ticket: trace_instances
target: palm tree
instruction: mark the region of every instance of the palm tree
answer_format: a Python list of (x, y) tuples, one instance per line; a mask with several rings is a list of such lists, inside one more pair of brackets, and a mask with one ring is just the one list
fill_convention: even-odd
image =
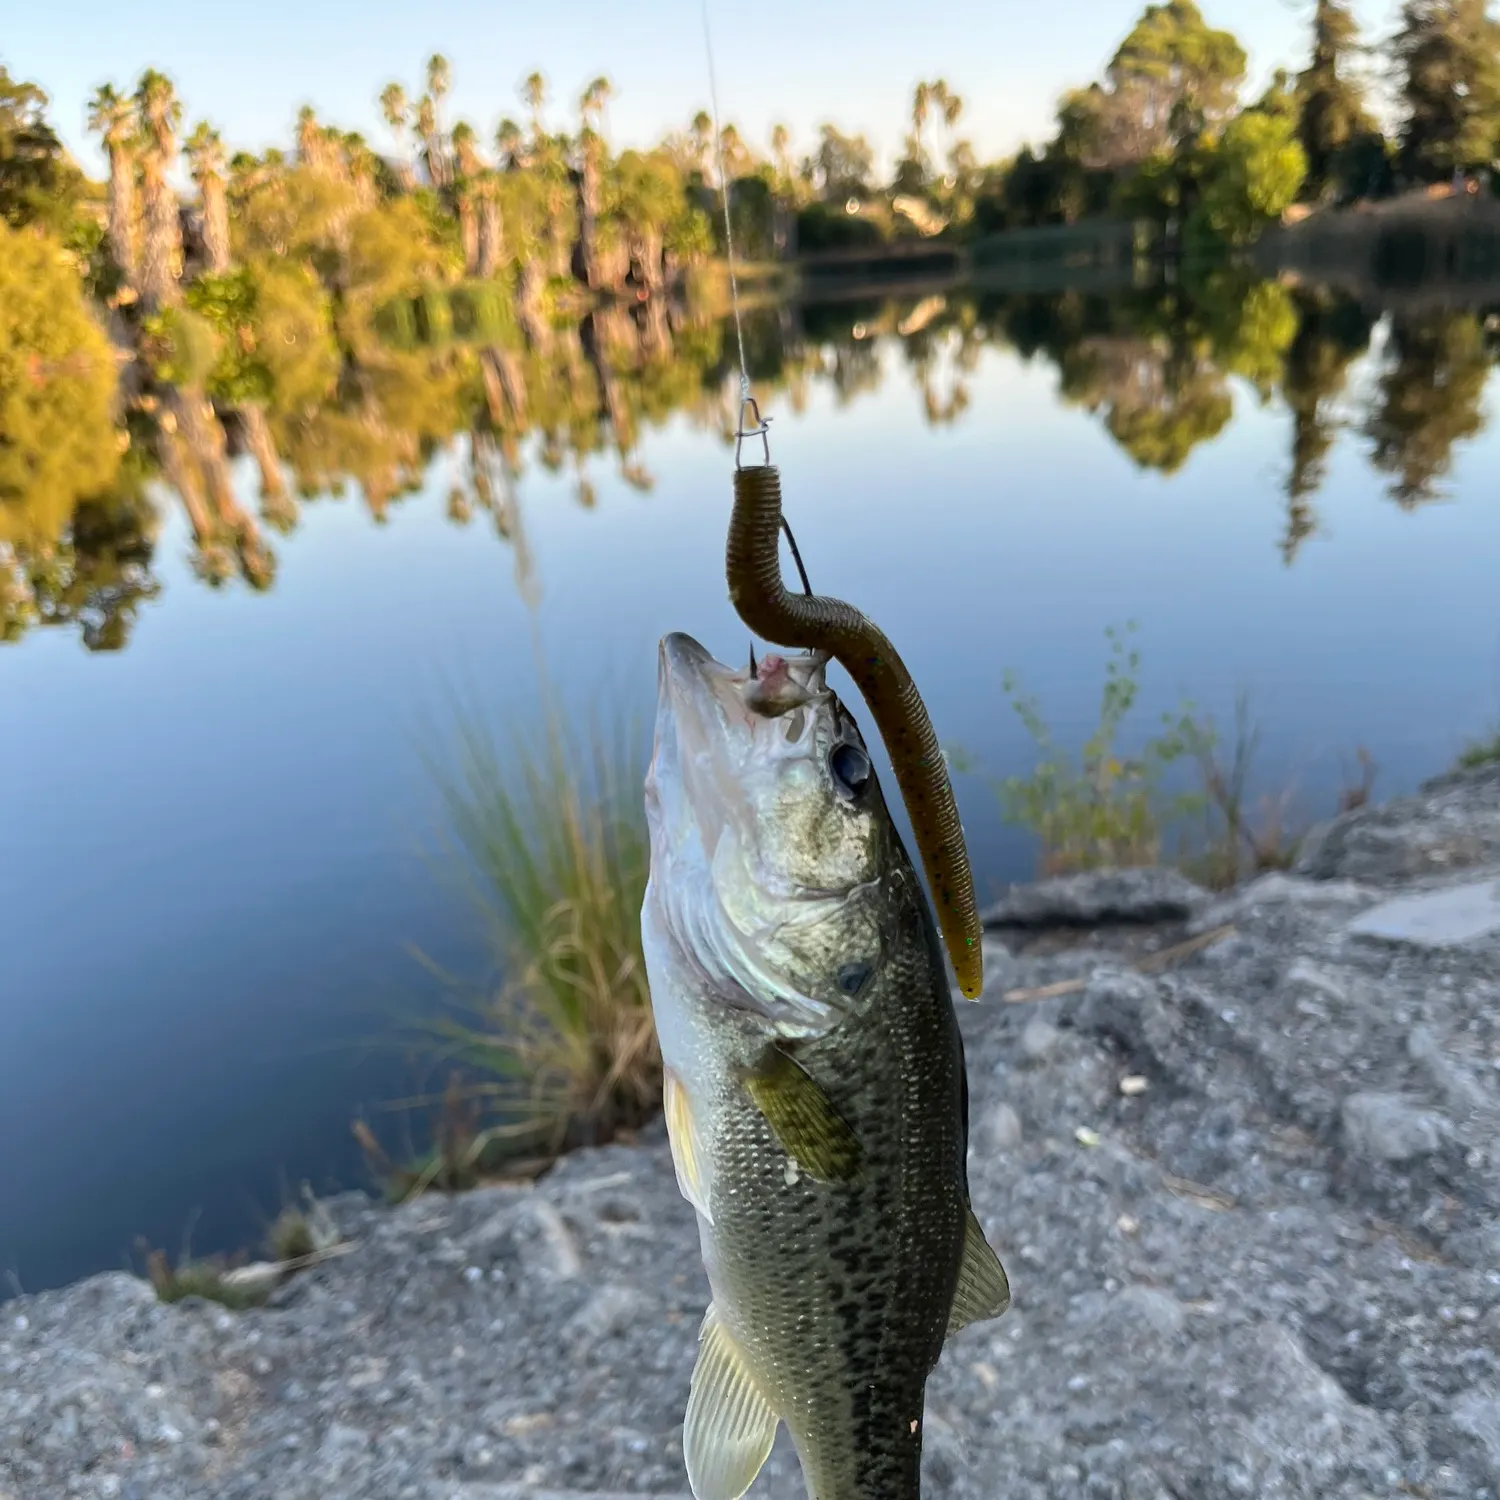
[(354, 189), (359, 210), (366, 211), (373, 208), (378, 198), (377, 175), (378, 157), (359, 132), (346, 132), (339, 138), (349, 180)]
[(913, 140), (914, 144), (913, 157), (919, 168), (925, 163), (925, 146), (924, 133), (933, 102), (933, 85), (925, 81), (919, 81), (914, 90), (912, 109)]
[(790, 131), (785, 123), (778, 122), (773, 126), (770, 139), (773, 161), (776, 172), (778, 189), (784, 193), (789, 193), (795, 173), (790, 152)]
[(583, 92), (580, 102), (580, 111), (586, 126), (598, 129), (601, 115), (614, 92), (612, 83), (607, 76), (601, 75), (593, 79)]
[(477, 176), (482, 166), (478, 151), (478, 135), (473, 126), (466, 121), (459, 121), (454, 127), (451, 138), (456, 166), (461, 178)]
[(416, 129), (423, 143), (423, 150), (429, 183), (436, 188), (444, 187), (443, 154), (439, 133), (437, 107), (431, 95), (424, 95), (418, 102), (416, 108)]
[(486, 278), (494, 277), (498, 273), (504, 254), (503, 226), (499, 203), (499, 184), (495, 172), (487, 170), (480, 173), (476, 186), (479, 211), (479, 229), (475, 275)]
[(467, 121), (460, 121), (453, 127), (452, 140), (456, 169), (454, 188), (466, 269), (469, 275), (479, 274), (480, 244), (480, 225), (477, 211), (479, 202), (478, 179), (483, 165), (477, 150), (477, 133)]
[(428, 60), (426, 66), (426, 75), (428, 91), (439, 105), (451, 90), (451, 67), (447, 59), (441, 54), (434, 53)]
[(225, 171), (225, 154), (220, 135), (205, 122), (199, 122), (186, 143), (193, 178), (200, 194), (207, 268), (211, 273), (222, 274), (230, 269), (231, 256)]
[(109, 158), (110, 170), (108, 213), (108, 231), (112, 255), (126, 285), (134, 290), (139, 271), (139, 229), (135, 174), (135, 122), (131, 102), (119, 94), (112, 85), (106, 84), (97, 90), (90, 104), (89, 128), (100, 136)]
[[(426, 66), (427, 94), (432, 104), (432, 132), (429, 141), (429, 173), (433, 176), (434, 184), (439, 187), (451, 187), (452, 179), (441, 123), (441, 106), (451, 87), (451, 68), (444, 55), (435, 53), (429, 58)], [(435, 142), (435, 156), (432, 148)]]
[(784, 123), (776, 123), (771, 132), (771, 145), (774, 169), (773, 226), (773, 244), (778, 257), (785, 257), (790, 246), (793, 220), (792, 211), (795, 206), (797, 191), (797, 181), (790, 149), (790, 131)]
[(524, 137), (520, 126), (513, 120), (507, 117), (501, 120), (496, 130), (495, 145), (502, 166), (510, 171), (521, 167), (524, 156)]
[(319, 156), (318, 127), (315, 111), (310, 104), (304, 104), (298, 111), (296, 125), (297, 152), (299, 163), (304, 166), (313, 166)]
[(178, 200), (167, 179), (177, 155), (177, 130), (181, 124), (182, 107), (171, 81), (153, 68), (142, 75), (134, 99), (143, 137), (141, 159), (145, 220), (140, 290), (149, 311), (175, 300), (178, 291), (177, 280), (182, 250)]
[(753, 155), (734, 123), (728, 123), (719, 132), (719, 155), (726, 180), (731, 183), (740, 177), (746, 175), (753, 169), (754, 161)]
[(951, 90), (944, 79), (938, 79), (932, 86), (932, 101), (942, 120), (945, 129), (950, 135), (962, 114), (964, 106), (962, 98)]
[(255, 460), (260, 473), (261, 487), (262, 515), (273, 528), (284, 534), (294, 527), (298, 518), (298, 507), (294, 498), (290, 496), (265, 411), (259, 405), (247, 404), (238, 410), (246, 445)]
[(602, 187), (604, 140), (596, 126), (613, 88), (608, 79), (602, 76), (595, 78), (582, 93), (579, 106), (582, 125), (579, 141), (578, 164), (578, 260), (583, 279), (591, 290), (597, 290), (601, 283), (597, 229), (602, 206)]
[(712, 181), (709, 164), (713, 141), (713, 120), (707, 111), (699, 110), (694, 116), (690, 126), (690, 138), (693, 156), (694, 169), (707, 181)]
[(393, 81), (386, 85), (379, 95), (379, 102), (383, 118), (391, 131), (397, 147), (395, 168), (405, 190), (410, 191), (415, 185), (415, 178), (411, 163), (407, 155), (406, 133), (408, 126), (409, 104), (405, 90), (400, 83)]
[(393, 134), (399, 147), (404, 144), (404, 136), (407, 120), (408, 102), (404, 88), (399, 82), (391, 81), (382, 90), (378, 98), (383, 118)]
[(532, 72), (524, 81), (521, 91), (522, 98), (527, 107), (531, 117), (531, 131), (534, 151), (540, 152), (543, 131), (542, 116), (546, 98), (546, 82), (541, 72)]

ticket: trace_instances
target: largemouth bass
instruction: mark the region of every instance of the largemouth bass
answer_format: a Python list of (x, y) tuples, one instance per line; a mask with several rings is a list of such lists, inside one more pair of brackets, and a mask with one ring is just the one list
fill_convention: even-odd
[(695, 1208), (712, 1299), (702, 1326), (684, 1428), (685, 1465), (696, 1500), (738, 1500), (766, 1461), (779, 1422), (788, 1426), (812, 1500), (915, 1500), (919, 1495), (925, 1384), (950, 1331), (1002, 1313), (1010, 1302), (1006, 1276), (968, 1205), (967, 1093), (962, 1046), (934, 918), (890, 817), (857, 724), (826, 683), (822, 656), (767, 657), (753, 672), (722, 666), (686, 634), (662, 640), (654, 752), (645, 788), (652, 861), (641, 921), (653, 1009), (666, 1071), (666, 1115), (680, 1191)]

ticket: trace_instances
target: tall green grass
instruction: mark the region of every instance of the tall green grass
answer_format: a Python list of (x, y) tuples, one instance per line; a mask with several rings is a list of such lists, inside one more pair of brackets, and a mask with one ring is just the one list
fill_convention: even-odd
[(448, 827), (462, 856), (471, 893), (484, 921), (503, 979), (464, 1019), (438, 1022), (450, 1056), (480, 1083), (501, 1122), (475, 1138), (482, 1149), (504, 1134), (516, 1153), (554, 1154), (577, 1145), (599, 1143), (645, 1122), (660, 1104), (661, 1072), (642, 953), (639, 917), (650, 865), (638, 739), (625, 729), (574, 731), (549, 702), (540, 731), (508, 736), (502, 748), (471, 719), (460, 720), (455, 768), (438, 774)]
[(1461, 751), (1455, 763), (1456, 769), (1476, 769), (1486, 766), (1500, 763), (1500, 729), (1487, 737), (1472, 741)]

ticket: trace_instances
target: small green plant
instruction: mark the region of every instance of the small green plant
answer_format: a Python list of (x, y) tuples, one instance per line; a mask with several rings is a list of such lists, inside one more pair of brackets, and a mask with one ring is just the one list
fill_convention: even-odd
[(282, 1264), (301, 1262), (323, 1255), (340, 1242), (338, 1229), (325, 1206), (318, 1201), (308, 1183), (301, 1184), (300, 1202), (289, 1202), (284, 1205), (268, 1232), (266, 1246), (275, 1261)]
[(1476, 769), (1486, 766), (1500, 764), (1500, 729), (1489, 735), (1468, 743), (1458, 757), (1455, 764), (1457, 769)]
[(264, 1277), (237, 1277), (238, 1266), (221, 1257), (197, 1260), (185, 1257), (174, 1267), (164, 1250), (152, 1249), (145, 1252), (146, 1274), (160, 1301), (174, 1303), (192, 1297), (218, 1303), (232, 1310), (240, 1310), (263, 1305), (274, 1288), (274, 1281)]
[(1042, 874), (1064, 874), (1092, 868), (1148, 865), (1158, 861), (1166, 826), (1203, 808), (1203, 796), (1194, 793), (1166, 794), (1162, 785), (1167, 769), (1191, 750), (1193, 722), (1186, 708), (1177, 716), (1163, 715), (1162, 730), (1131, 757), (1119, 748), (1120, 729), (1138, 697), (1139, 654), (1126, 638), (1136, 628), (1132, 622), (1122, 631), (1112, 626), (1105, 632), (1110, 645), (1098, 725), (1083, 744), (1077, 762), (1055, 743), (1035, 697), (1020, 691), (1016, 675), (1007, 673), (1003, 684), (1015, 710), (1039, 748), (1040, 758), (1031, 775), (1006, 778), (998, 787), (1003, 818), (1031, 830), (1039, 840)]

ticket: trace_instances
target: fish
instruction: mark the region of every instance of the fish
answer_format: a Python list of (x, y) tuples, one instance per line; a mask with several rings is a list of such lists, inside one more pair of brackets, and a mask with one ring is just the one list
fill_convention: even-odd
[(926, 1382), (950, 1333), (1008, 1308), (1009, 1279), (972, 1211), (967, 1181), (968, 1095), (961, 1034), (933, 914), (891, 817), (859, 725), (826, 681), (826, 655), (769, 655), (749, 669), (726, 667), (689, 635), (674, 632), (660, 641), (655, 739), (645, 789), (651, 863), (641, 917), (644, 960), (664, 1069), (664, 1111), (678, 1188), (694, 1209), (712, 1299), (703, 1317), (684, 1421), (684, 1463), (695, 1500), (735, 1500), (751, 1486), (785, 1423), (812, 1500), (918, 1500)]
[[(783, 512), (779, 470), (769, 463), (736, 469), (726, 552), (726, 574), (731, 601), (747, 627), (775, 644), (815, 649), (834, 658), (847, 670), (868, 705), (885, 742), (937, 909), (937, 920), (961, 991), (969, 999), (978, 999), (983, 989), (983, 955), (973, 876), (946, 761), (924, 703), (909, 670), (885, 633), (855, 606), (830, 596), (813, 595)], [(801, 597), (787, 591), (782, 580), (778, 539), (785, 531), (805, 589)]]

